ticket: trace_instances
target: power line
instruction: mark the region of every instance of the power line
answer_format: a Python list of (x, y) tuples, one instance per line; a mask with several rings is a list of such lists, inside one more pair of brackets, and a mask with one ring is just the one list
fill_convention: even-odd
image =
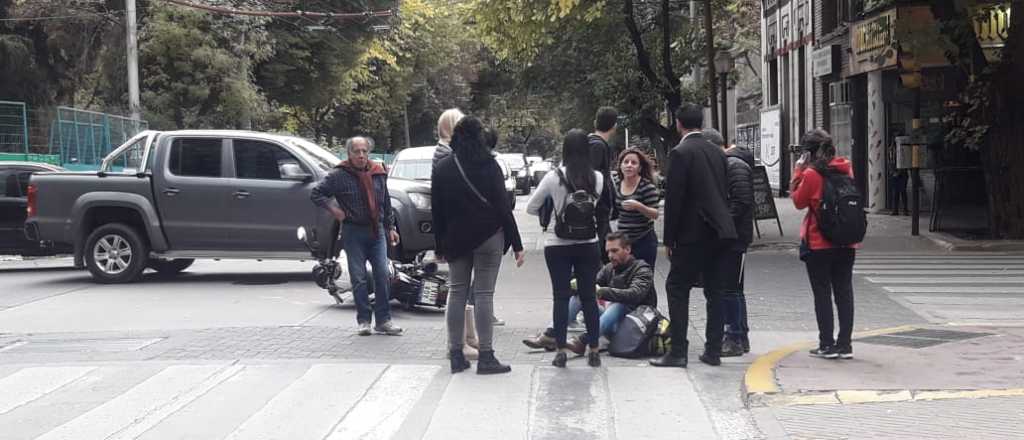
[(54, 16), (32, 17), (8, 18), (4, 18), (0, 19), (0, 22), (14, 22), (35, 21), (58, 20), (83, 19), (91, 18), (114, 17), (120, 15), (120, 12), (110, 12), (108, 13), (87, 13), (75, 15)]
[(311, 12), (305, 11), (283, 12), (244, 10), (205, 5), (183, 0), (165, 0), (163, 1), (181, 6), (227, 15), (240, 15), (264, 17), (289, 18), (301, 17), (306, 18), (342, 19), (365, 18), (388, 17), (393, 16), (393, 10), (388, 10), (368, 11), (356, 13)]

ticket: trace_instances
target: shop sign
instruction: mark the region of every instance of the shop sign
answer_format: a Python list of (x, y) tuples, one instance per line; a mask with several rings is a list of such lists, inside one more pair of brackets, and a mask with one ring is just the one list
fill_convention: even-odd
[(977, 10), (975, 14), (974, 25), (975, 31), (978, 41), (984, 52), (986, 57), (990, 62), (999, 60), (1008, 35), (1010, 25), (1011, 13), (1011, 8), (1009, 3), (1005, 3), (997, 6), (990, 6), (983, 10)]
[(812, 54), (812, 63), (813, 75), (815, 78), (829, 75), (833, 74), (833, 61), (834, 45), (829, 45), (815, 50)]
[(779, 188), (780, 181), (781, 137), (781, 112), (779, 108), (765, 109), (761, 113), (761, 120), (760, 127), (761, 137), (760, 141), (761, 145), (760, 156), (761, 162), (764, 166), (767, 172), (770, 185), (775, 188)]
[(896, 37), (896, 26), (897, 12), (895, 8), (870, 19), (853, 24), (851, 35), (851, 48), (853, 52), (853, 57), (850, 68), (853, 75), (893, 66), (897, 63)]

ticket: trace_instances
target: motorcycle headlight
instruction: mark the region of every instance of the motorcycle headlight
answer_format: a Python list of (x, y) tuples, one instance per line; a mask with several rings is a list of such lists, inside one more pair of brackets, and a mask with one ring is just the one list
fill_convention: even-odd
[(524, 177), (527, 176), (528, 173), (526, 169), (524, 168), (522, 169), (520, 169), (517, 173), (520, 177)]
[(410, 200), (416, 208), (423, 210), (429, 210), (431, 207), (431, 199), (429, 195), (421, 193), (409, 193)]

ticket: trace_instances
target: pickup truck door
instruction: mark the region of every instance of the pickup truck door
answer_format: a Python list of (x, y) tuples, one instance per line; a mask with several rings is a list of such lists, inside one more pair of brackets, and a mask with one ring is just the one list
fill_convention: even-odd
[[(284, 146), (268, 140), (233, 138), (231, 150), (236, 178), (231, 180), (234, 197), (231, 202), (231, 209), (236, 217), (235, 239), (238, 246), (248, 250), (280, 252), (307, 252), (305, 245), (296, 238), (295, 231), (298, 226), (307, 226), (316, 224), (318, 209), (311, 201), (310, 194), (316, 184), (310, 166)], [(307, 176), (297, 177), (296, 172)]]
[(154, 167), (154, 196), (171, 250), (208, 250), (225, 251), (236, 250), (234, 235), (237, 220), (231, 211), (232, 193), (234, 189), (230, 178), (225, 177), (230, 173), (228, 143), (223, 137), (177, 137), (162, 141), (164, 148), (160, 149)]

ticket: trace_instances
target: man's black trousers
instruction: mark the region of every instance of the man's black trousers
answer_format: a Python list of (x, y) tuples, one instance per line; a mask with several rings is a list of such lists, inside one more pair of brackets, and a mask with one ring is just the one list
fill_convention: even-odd
[(666, 283), (671, 325), (672, 354), (676, 356), (686, 356), (689, 303), (691, 287), (703, 276), (703, 289), (707, 304), (706, 309), (707, 314), (705, 351), (715, 356), (720, 355), (724, 328), (724, 313), (722, 295), (724, 284), (723, 276), (728, 272), (730, 262), (725, 256), (729, 242), (715, 239), (701, 242), (677, 246), (672, 250), (670, 271)]

